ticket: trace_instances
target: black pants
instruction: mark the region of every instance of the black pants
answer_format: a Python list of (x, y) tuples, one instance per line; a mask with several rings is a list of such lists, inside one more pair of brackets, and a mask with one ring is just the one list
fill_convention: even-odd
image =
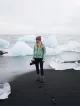
[(36, 58), (35, 61), (36, 71), (39, 76), (39, 65), (40, 67), (41, 75), (43, 76), (44, 75), (43, 64), (43, 58)]

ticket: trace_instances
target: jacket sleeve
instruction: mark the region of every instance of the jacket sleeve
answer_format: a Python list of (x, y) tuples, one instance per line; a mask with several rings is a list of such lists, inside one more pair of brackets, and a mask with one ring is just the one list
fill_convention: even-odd
[(44, 44), (43, 46), (43, 60), (45, 58), (46, 54), (46, 48)]

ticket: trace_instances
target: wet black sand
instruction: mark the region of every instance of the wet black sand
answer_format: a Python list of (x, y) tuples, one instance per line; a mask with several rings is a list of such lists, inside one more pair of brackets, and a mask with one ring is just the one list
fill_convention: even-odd
[(0, 106), (80, 106), (80, 71), (70, 70), (61, 71), (57, 70), (57, 71), (51, 69), (47, 69), (47, 71), (45, 68), (45, 83), (43, 84), (36, 82), (36, 73), (35, 71), (30, 73), (25, 74), (17, 77), (14, 81), (10, 82), (11, 88), (12, 89), (11, 94), (7, 100), (1, 101), (0, 102)]

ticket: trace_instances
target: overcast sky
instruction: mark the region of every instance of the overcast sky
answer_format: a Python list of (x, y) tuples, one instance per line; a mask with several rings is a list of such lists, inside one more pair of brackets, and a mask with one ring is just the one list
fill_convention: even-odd
[(44, 34), (80, 34), (80, 0), (0, 0), (0, 34), (24, 34), (22, 33), (29, 34), (41, 33)]

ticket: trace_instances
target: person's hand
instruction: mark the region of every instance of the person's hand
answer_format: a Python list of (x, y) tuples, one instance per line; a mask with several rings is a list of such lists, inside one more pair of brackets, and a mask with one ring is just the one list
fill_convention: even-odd
[(34, 59), (30, 60), (33, 61), (34, 61)]
[(43, 59), (43, 62), (45, 62), (45, 59)]

